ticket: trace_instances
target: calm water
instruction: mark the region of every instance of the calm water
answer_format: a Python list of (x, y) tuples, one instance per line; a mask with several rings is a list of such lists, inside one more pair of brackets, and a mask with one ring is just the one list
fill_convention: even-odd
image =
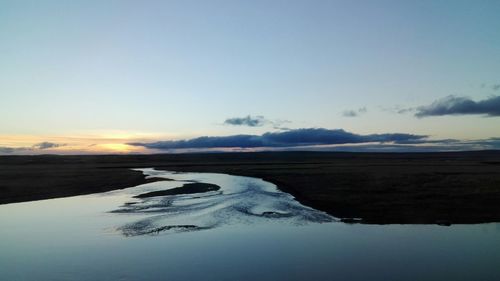
[[(175, 180), (151, 183), (123, 190), (100, 194), (5, 205), (0, 205), (0, 280), (500, 280), (500, 224), (456, 225), (449, 227), (430, 225), (350, 225), (341, 223), (324, 213), (299, 204), (289, 195), (278, 191), (274, 185), (258, 179), (217, 174), (184, 173), (180, 174), (144, 169), (146, 174)], [(178, 187), (189, 181), (212, 183), (221, 186), (221, 190), (198, 194), (137, 199), (132, 196), (152, 191)]]

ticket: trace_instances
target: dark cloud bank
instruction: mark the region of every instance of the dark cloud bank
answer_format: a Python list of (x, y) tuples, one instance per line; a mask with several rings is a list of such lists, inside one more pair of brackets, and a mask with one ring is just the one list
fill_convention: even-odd
[(484, 100), (474, 101), (468, 98), (464, 97), (449, 96), (436, 101), (429, 105), (416, 108), (415, 116), (420, 118), (424, 117), (433, 116), (456, 115), (484, 115), (493, 117), (496, 116), (500, 116), (500, 96), (494, 96)]
[(282, 132), (269, 132), (262, 135), (246, 135), (216, 136), (210, 137), (206, 136), (186, 140), (164, 141), (149, 143), (130, 143), (130, 145), (141, 146), (152, 149), (159, 149), (163, 150), (178, 149), (223, 148), (253, 148), (264, 147), (277, 148), (301, 146), (344, 144), (353, 144), (377, 142), (383, 143), (390, 142), (397, 143), (411, 141), (419, 141), (428, 137), (424, 135), (418, 135), (397, 133), (391, 134), (378, 134), (362, 135), (348, 132), (341, 129), (332, 130), (320, 128), (311, 128), (307, 129), (302, 129), (290, 130)]
[(307, 128), (276, 132), (270, 132), (260, 135), (207, 136), (184, 140), (162, 141), (147, 143), (129, 143), (129, 145), (140, 146), (153, 150), (176, 151), (221, 151), (225, 149), (288, 150), (335, 151), (380, 152), (415, 152), (481, 150), (500, 149), (500, 138), (494, 138), (479, 140), (459, 140), (453, 139), (431, 140), (425, 135), (398, 133), (372, 134), (364, 135), (352, 133), (341, 129)]

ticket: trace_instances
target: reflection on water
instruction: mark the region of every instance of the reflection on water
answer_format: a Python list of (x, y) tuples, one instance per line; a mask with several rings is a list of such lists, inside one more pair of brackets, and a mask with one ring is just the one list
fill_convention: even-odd
[[(57, 280), (264, 280), (455, 280), (500, 281), (500, 224), (454, 225), (447, 227), (432, 225), (371, 225), (335, 223), (313, 223), (333, 220), (324, 214), (298, 204), (289, 195), (278, 192), (273, 185), (257, 179), (208, 174), (175, 174), (151, 170), (145, 172), (153, 176), (164, 176), (175, 180), (151, 183), (132, 188), (100, 194), (4, 205), (0, 205), (0, 280)], [(220, 193), (138, 199), (133, 196), (154, 191), (175, 188), (190, 180), (220, 185)], [(171, 235), (143, 235), (156, 228)], [(182, 231), (191, 227), (207, 227), (202, 231)]]
[(201, 230), (228, 225), (241, 224), (250, 224), (274, 221), (281, 223), (295, 224), (331, 222), (335, 219), (327, 214), (302, 205), (296, 201), (291, 195), (281, 192), (272, 184), (259, 179), (221, 174), (207, 174), (177, 173), (147, 169), (141, 170), (150, 177), (170, 179), (168, 182), (157, 182), (140, 186), (126, 191), (132, 195), (138, 195), (160, 190), (171, 189), (192, 181), (219, 185), (219, 190), (200, 193), (149, 197), (127, 201), (112, 213), (139, 214), (147, 214), (147, 216), (118, 228), (126, 236), (134, 236), (138, 235)]

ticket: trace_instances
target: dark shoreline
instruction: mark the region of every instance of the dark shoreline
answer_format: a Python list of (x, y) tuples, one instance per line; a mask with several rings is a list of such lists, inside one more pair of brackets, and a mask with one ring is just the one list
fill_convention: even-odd
[(279, 189), (293, 195), (302, 203), (341, 218), (363, 218), (363, 223), (384, 224), (440, 224), (500, 222), (500, 151), (481, 151), (476, 152), (420, 153), (339, 153), (317, 152), (285, 152), (186, 154), (71, 156), (46, 155), (38, 156), (0, 156), (0, 204), (46, 199), (94, 193), (124, 188), (147, 182), (143, 174), (129, 169), (152, 167), (165, 170), (192, 172), (212, 172), (261, 178), (277, 185)]

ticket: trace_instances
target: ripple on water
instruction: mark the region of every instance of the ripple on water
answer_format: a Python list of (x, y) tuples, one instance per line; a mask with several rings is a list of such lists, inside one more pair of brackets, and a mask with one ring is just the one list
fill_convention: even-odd
[[(222, 174), (196, 173), (180, 173), (150, 169), (139, 169), (149, 177), (159, 177), (172, 180), (171, 181), (157, 182), (142, 185), (122, 191), (130, 195), (130, 199), (111, 213), (122, 214), (142, 214), (142, 216), (134, 221), (118, 227), (119, 231), (126, 236), (150, 235), (203, 230), (227, 225), (265, 223), (275, 222), (297, 225), (312, 223), (320, 223), (336, 221), (335, 218), (325, 213), (303, 205), (298, 202), (289, 194), (282, 192), (273, 184), (260, 179)], [(207, 184), (205, 190), (202, 185), (196, 186), (198, 193), (182, 194), (172, 194), (171, 190), (180, 190), (182, 186), (194, 183)], [(156, 195), (151, 197), (141, 196), (146, 193)]]

